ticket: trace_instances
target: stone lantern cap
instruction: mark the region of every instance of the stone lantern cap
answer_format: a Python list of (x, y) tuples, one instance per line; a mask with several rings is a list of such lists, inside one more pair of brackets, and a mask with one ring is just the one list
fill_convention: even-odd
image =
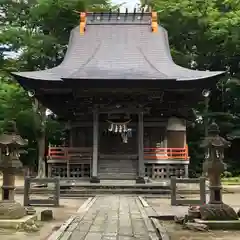
[(10, 122), (9, 121), (6, 130), (3, 134), (0, 135), (0, 145), (7, 146), (11, 145), (16, 146), (23, 146), (27, 144), (28, 142), (27, 140), (22, 138), (18, 133), (16, 126), (16, 123), (13, 121)]
[(208, 133), (211, 135), (218, 135), (220, 132), (219, 126), (214, 122), (209, 126), (208, 131)]
[(23, 139), (20, 135), (14, 134), (4, 134), (0, 135), (0, 145), (14, 145), (23, 146), (27, 144), (27, 140)]
[(203, 148), (213, 147), (218, 148), (226, 148), (230, 147), (231, 143), (224, 138), (220, 136), (219, 135), (220, 132), (219, 127), (216, 123), (213, 122), (209, 127), (208, 131), (209, 135), (210, 136), (204, 137), (206, 138), (202, 141), (201, 146)]

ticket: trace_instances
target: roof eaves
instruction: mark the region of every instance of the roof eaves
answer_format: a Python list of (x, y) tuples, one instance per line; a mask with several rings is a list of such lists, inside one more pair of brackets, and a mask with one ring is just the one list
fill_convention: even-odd
[(191, 81), (205, 79), (219, 77), (225, 74), (227, 72), (225, 71), (219, 71), (209, 72), (211, 71), (207, 72), (209, 71), (205, 72), (210, 74), (205, 74), (201, 76), (191, 77), (187, 77), (189, 78), (183, 77), (177, 78), (177, 81)]

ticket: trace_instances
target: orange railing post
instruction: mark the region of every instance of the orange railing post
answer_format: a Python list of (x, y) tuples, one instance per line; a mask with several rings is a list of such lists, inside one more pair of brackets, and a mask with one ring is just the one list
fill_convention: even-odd
[(186, 155), (185, 153), (186, 158), (184, 159), (188, 160), (189, 156), (189, 151), (187, 143), (185, 147)]

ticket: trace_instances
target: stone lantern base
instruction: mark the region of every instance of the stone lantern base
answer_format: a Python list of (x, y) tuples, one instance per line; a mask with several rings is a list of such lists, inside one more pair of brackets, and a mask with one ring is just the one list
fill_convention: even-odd
[(21, 204), (11, 200), (2, 200), (4, 201), (0, 201), (0, 219), (19, 219), (24, 217), (25, 215), (26, 217), (26, 211), (24, 207)]

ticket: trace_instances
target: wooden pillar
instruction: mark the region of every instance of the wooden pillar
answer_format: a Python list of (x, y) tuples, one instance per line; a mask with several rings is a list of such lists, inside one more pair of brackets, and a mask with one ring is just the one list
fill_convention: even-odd
[(136, 181), (136, 183), (145, 183), (144, 177), (145, 175), (144, 155), (144, 133), (143, 116), (143, 112), (140, 112), (138, 115), (138, 175)]
[(94, 108), (93, 115), (93, 151), (92, 168), (92, 173), (91, 180), (89, 180), (93, 183), (99, 183), (100, 181), (98, 177), (98, 150), (99, 128), (99, 114), (97, 110), (95, 109)]
[(184, 166), (184, 170), (185, 176), (183, 177), (188, 178), (189, 174), (188, 164), (185, 164)]
[(73, 139), (74, 129), (72, 126), (71, 129), (69, 131), (69, 147), (73, 147), (74, 143)]
[[(48, 178), (51, 178), (52, 176), (52, 164), (48, 164)], [(29, 177), (29, 176), (30, 175), (26, 176)]]

